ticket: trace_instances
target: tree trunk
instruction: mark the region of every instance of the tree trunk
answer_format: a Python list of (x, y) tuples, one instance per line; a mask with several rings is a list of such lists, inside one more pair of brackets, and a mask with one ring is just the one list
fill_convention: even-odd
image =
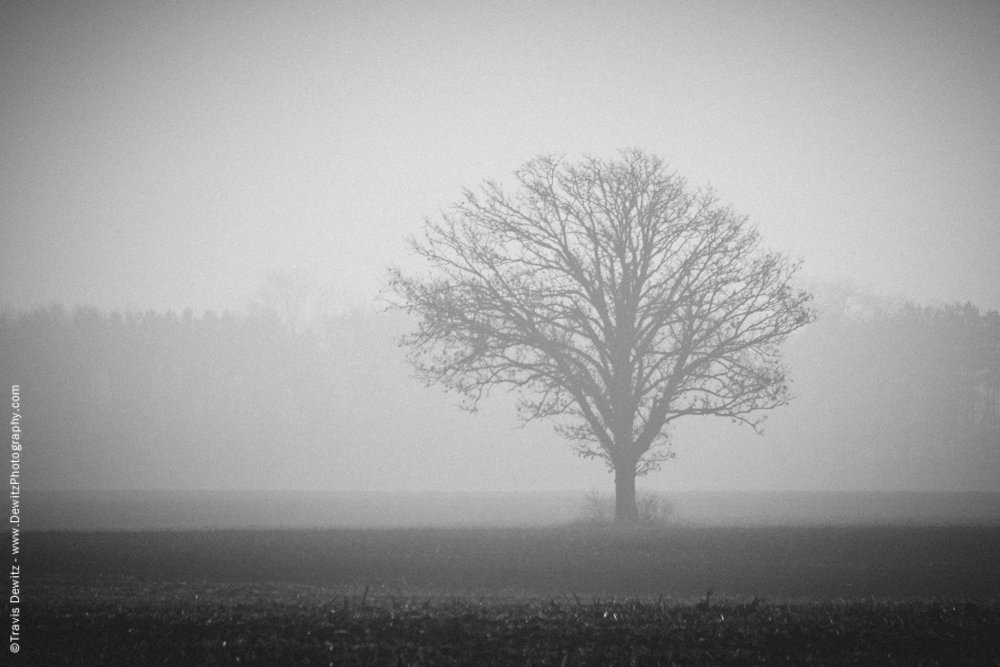
[(639, 521), (635, 493), (635, 464), (627, 466), (621, 465), (615, 467), (615, 485), (616, 489), (615, 518), (615, 523), (622, 525), (634, 525)]

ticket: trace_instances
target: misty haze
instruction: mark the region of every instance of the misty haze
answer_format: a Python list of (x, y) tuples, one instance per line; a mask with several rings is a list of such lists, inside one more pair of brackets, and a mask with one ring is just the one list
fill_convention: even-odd
[(25, 664), (748, 664), (792, 663), (993, 664), (1000, 642), (1000, 176), (1000, 9), (994, 3), (586, 3), (238, 3), (159, 4), (104, 1), (0, 4), (0, 379), (10, 402), (7, 652)]

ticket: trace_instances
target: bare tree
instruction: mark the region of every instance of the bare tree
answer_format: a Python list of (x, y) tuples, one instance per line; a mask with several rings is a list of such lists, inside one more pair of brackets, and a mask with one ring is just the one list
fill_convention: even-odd
[(310, 303), (317, 291), (317, 278), (312, 272), (295, 270), (290, 272), (271, 272), (261, 281), (257, 295), (257, 304), (275, 313), (290, 333), (301, 333), (306, 326), (306, 317)]
[(634, 149), (622, 152), (618, 160), (583, 159), (578, 165), (553, 157), (538, 157), (514, 173), (519, 187), (513, 195), (491, 180), (479, 192), (465, 191), (463, 200), (438, 219), (426, 219), (424, 238), (410, 243), (433, 269), (426, 278), (404, 276), (398, 269), (390, 269), (389, 286), (395, 305), (419, 316), (418, 330), (404, 339), (419, 377), (462, 392), (469, 410), (496, 384), (518, 389), (520, 417), (525, 421), (558, 416), (557, 431), (573, 441), (580, 456), (603, 459), (616, 475), (616, 522), (636, 522), (635, 479), (671, 456), (667, 426), (686, 415), (721, 415), (760, 429), (763, 411), (789, 401), (787, 371), (780, 363), (778, 345), (791, 333), (814, 319), (806, 294), (789, 284), (798, 266), (782, 255), (761, 249), (758, 232), (741, 216), (722, 206), (710, 190), (693, 192), (656, 157)]

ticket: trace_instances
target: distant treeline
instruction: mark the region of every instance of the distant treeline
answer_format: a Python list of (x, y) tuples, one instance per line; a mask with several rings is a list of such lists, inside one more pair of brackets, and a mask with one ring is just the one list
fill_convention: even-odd
[(792, 365), (796, 391), (806, 403), (803, 424), (811, 430), (799, 436), (816, 444), (832, 467), (851, 479), (868, 481), (863, 486), (877, 489), (883, 479), (887, 486), (917, 489), (967, 488), (1000, 490), (1000, 314), (994, 311), (983, 314), (972, 304), (923, 307), (912, 304), (895, 305), (850, 289), (838, 291), (829, 288), (817, 297), (821, 318), (788, 345), (787, 361)]
[(25, 482), (29, 487), (69, 488), (221, 487), (295, 485), (294, 472), (287, 459), (301, 459), (303, 448), (335, 451), (341, 444), (352, 399), (371, 393), (360, 379), (378, 374), (378, 336), (366, 318), (347, 315), (326, 323), (323, 332), (294, 333), (275, 315), (264, 311), (246, 315), (204, 313), (103, 313), (93, 308), (77, 308), (70, 312), (57, 305), (0, 317), (0, 377), (21, 384), (26, 418)]
[[(352, 474), (361, 486), (383, 466), (400, 465), (389, 453), (410, 435), (412, 422), (441, 408), (412, 379), (394, 340), (409, 324), (401, 315), (369, 312), (329, 315), (297, 330), (266, 309), (248, 314), (105, 313), (90, 308), (51, 307), (0, 316), (0, 379), (21, 384), (29, 441), (24, 474), (27, 488), (281, 488), (312, 487), (336, 471), (341, 482)], [(816, 464), (811, 484), (827, 475), (855, 487), (1000, 490), (1000, 313), (981, 313), (972, 305), (935, 307), (893, 306), (852, 292), (827, 290), (819, 295), (820, 320), (789, 340), (785, 350), (797, 397), (766, 434), (771, 443)], [(441, 434), (451, 426), (439, 419)]]

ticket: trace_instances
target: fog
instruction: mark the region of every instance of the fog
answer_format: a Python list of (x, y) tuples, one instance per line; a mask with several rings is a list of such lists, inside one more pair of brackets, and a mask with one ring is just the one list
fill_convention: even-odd
[[(260, 303), (253, 314), (123, 313), (51, 307), (0, 318), (4, 378), (19, 378), (28, 442), (25, 467), (33, 489), (180, 489), (402, 492), (612, 491), (611, 477), (601, 462), (577, 458), (549, 421), (519, 422), (511, 393), (496, 389), (473, 414), (459, 409), (459, 396), (417, 381), (397, 341), (414, 323), (401, 313), (359, 310), (304, 319), (296, 328)], [(670, 431), (675, 458), (639, 481), (647, 492), (707, 491), (1000, 491), (1000, 383), (996, 363), (1000, 340), (1000, 315), (969, 306), (914, 308), (843, 285), (814, 284), (819, 320), (793, 335), (783, 348), (793, 381), (793, 402), (770, 412), (761, 434), (723, 418), (686, 417)]]
[(549, 3), (254, 3), (54, 2), (4, 3), (0, 9), (0, 212), (3, 298), (13, 307), (93, 305), (105, 309), (242, 309), (261, 274), (297, 267), (317, 273), (347, 303), (371, 301), (390, 262), (413, 266), (403, 240), (468, 187), (488, 178), (504, 179), (538, 153), (609, 155), (634, 145), (664, 158), (694, 185), (711, 184), (737, 211), (749, 215), (772, 246), (804, 260), (807, 273), (828, 282), (848, 278), (880, 292), (926, 302), (972, 302), (984, 308), (999, 309), (1000, 202), (1000, 10), (994, 2), (927, 2), (758, 3), (741, 7), (725, 2)]
[[(0, 5), (0, 282), (4, 309), (1, 381), (20, 385), (26, 421), (25, 486), (34, 490), (173, 490), (361, 492), (544, 492), (575, 499), (590, 488), (611, 492), (611, 477), (600, 463), (578, 459), (547, 423), (518, 423), (512, 397), (499, 390), (470, 415), (457, 409), (458, 397), (415, 381), (396, 340), (414, 324), (378, 299), (388, 265), (418, 269), (404, 241), (469, 186), (500, 178), (540, 153), (611, 155), (630, 145), (658, 154), (695, 186), (709, 185), (760, 229), (767, 245), (803, 260), (803, 285), (816, 293), (820, 318), (785, 345), (796, 399), (770, 416), (763, 436), (724, 420), (691, 419), (672, 430), (673, 460), (639, 482), (649, 492), (1000, 492), (1000, 454), (995, 413), (977, 406), (994, 392), (995, 356), (965, 366), (936, 355), (956, 341), (903, 314), (906, 301), (942, 314), (947, 304), (970, 304), (976, 313), (960, 320), (993, 342), (1000, 296), (1000, 8), (994, 3), (769, 3), (738, 8), (726, 3), (508, 3), (489, 9), (479, 3), (34, 3)], [(266, 291), (268, 275), (310, 277), (307, 306), (293, 322)], [(984, 384), (961, 383), (982, 370)]]

